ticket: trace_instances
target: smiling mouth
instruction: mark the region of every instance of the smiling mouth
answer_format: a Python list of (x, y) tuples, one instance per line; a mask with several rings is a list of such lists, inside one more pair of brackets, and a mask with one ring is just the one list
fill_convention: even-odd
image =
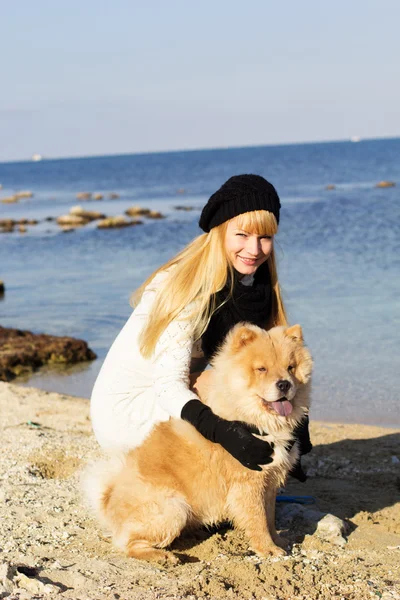
[(256, 263), (259, 259), (252, 259), (244, 257), (238, 256), (239, 259), (246, 264), (252, 264)]
[(283, 397), (276, 401), (270, 402), (266, 401), (265, 399), (260, 397), (265, 406), (272, 410), (280, 416), (285, 417), (289, 416), (293, 409), (292, 403), (285, 397)]

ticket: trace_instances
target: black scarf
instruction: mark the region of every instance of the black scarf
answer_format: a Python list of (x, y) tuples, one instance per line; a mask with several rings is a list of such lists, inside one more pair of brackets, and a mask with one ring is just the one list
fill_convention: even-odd
[[(246, 321), (264, 328), (270, 320), (272, 307), (272, 293), (269, 269), (266, 261), (257, 269), (252, 286), (244, 286), (239, 279), (240, 274), (234, 270), (234, 277), (233, 294), (230, 299), (213, 313), (207, 329), (202, 337), (202, 347), (205, 357), (209, 360), (218, 349), (230, 329), (239, 322)], [(228, 278), (227, 284), (215, 297), (217, 308), (229, 296), (231, 285), (230, 278)]]

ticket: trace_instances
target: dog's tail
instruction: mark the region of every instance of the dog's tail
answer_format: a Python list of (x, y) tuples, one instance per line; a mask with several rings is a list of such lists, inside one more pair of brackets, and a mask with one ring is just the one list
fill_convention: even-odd
[(113, 481), (125, 464), (125, 456), (118, 454), (105, 459), (99, 460), (93, 463), (88, 464), (82, 472), (80, 477), (82, 494), (88, 506), (99, 520), (103, 527), (110, 528), (110, 523), (107, 517), (107, 509), (113, 490)]

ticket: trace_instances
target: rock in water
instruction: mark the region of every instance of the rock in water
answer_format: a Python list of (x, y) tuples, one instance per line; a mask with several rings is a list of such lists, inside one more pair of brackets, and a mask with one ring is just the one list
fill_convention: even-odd
[(185, 211), (190, 211), (194, 210), (194, 207), (190, 206), (180, 205), (176, 205), (178, 206), (174, 206), (175, 211), (176, 210)]
[(384, 188), (395, 187), (396, 185), (396, 183), (392, 181), (381, 181), (377, 183), (375, 187), (380, 188)]
[(16, 193), (15, 196), (18, 198), (29, 198), (33, 197), (33, 192), (29, 190), (24, 190)]
[(76, 194), (76, 198), (80, 200), (90, 200), (92, 196), (92, 193), (90, 192), (79, 192)]
[(98, 222), (97, 227), (99, 229), (121, 228), (126, 227), (138, 225), (143, 222), (134, 219), (129, 221), (125, 219), (125, 217), (121, 215), (113, 217), (109, 217)]
[(70, 364), (96, 359), (96, 354), (88, 346), (85, 341), (69, 337), (64, 337), (41, 334), (35, 334), (31, 332), (0, 327), (0, 381), (10, 381), (22, 373), (32, 371), (46, 364), (54, 364), (59, 363)]
[(70, 210), (70, 214), (75, 216), (82, 217), (82, 218), (87, 220), (88, 221), (92, 221), (98, 219), (105, 219), (106, 215), (97, 211), (91, 211), (85, 210), (80, 206), (73, 206)]
[(148, 209), (138, 206), (133, 206), (125, 210), (125, 214), (129, 216), (146, 216), (151, 212), (150, 209)]
[(1, 202), (4, 203), (10, 204), (11, 203), (17, 203), (19, 198), (15, 195), (12, 196), (4, 197), (0, 199)]
[(163, 214), (161, 212), (152, 210), (146, 215), (147, 218), (154, 219), (161, 219), (165, 218)]
[(73, 226), (75, 227), (84, 225), (88, 223), (88, 220), (81, 216), (71, 214), (67, 215), (58, 216), (56, 220), (59, 225), (64, 226), (64, 225), (69, 226)]

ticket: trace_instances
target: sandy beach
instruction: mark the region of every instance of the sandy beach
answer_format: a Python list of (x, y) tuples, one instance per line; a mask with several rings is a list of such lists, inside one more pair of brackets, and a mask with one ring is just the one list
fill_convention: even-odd
[(311, 433), (315, 450), (303, 460), (310, 476), (306, 484), (290, 481), (284, 493), (315, 496), (317, 504), (310, 506), (278, 504), (278, 526), (291, 541), (291, 552), (284, 558), (261, 559), (251, 553), (243, 536), (226, 525), (213, 532), (201, 531), (194, 537), (182, 537), (173, 545), (183, 564), (168, 568), (126, 558), (113, 548), (85, 507), (79, 492), (79, 472), (85, 463), (100, 454), (92, 433), (87, 400), (0, 382), (0, 404), (2, 451), (0, 459), (0, 596), (11, 599), (46, 598), (147, 600), (164, 599), (234, 599), (281, 600), (400, 598), (400, 430), (357, 425), (311, 422)]

